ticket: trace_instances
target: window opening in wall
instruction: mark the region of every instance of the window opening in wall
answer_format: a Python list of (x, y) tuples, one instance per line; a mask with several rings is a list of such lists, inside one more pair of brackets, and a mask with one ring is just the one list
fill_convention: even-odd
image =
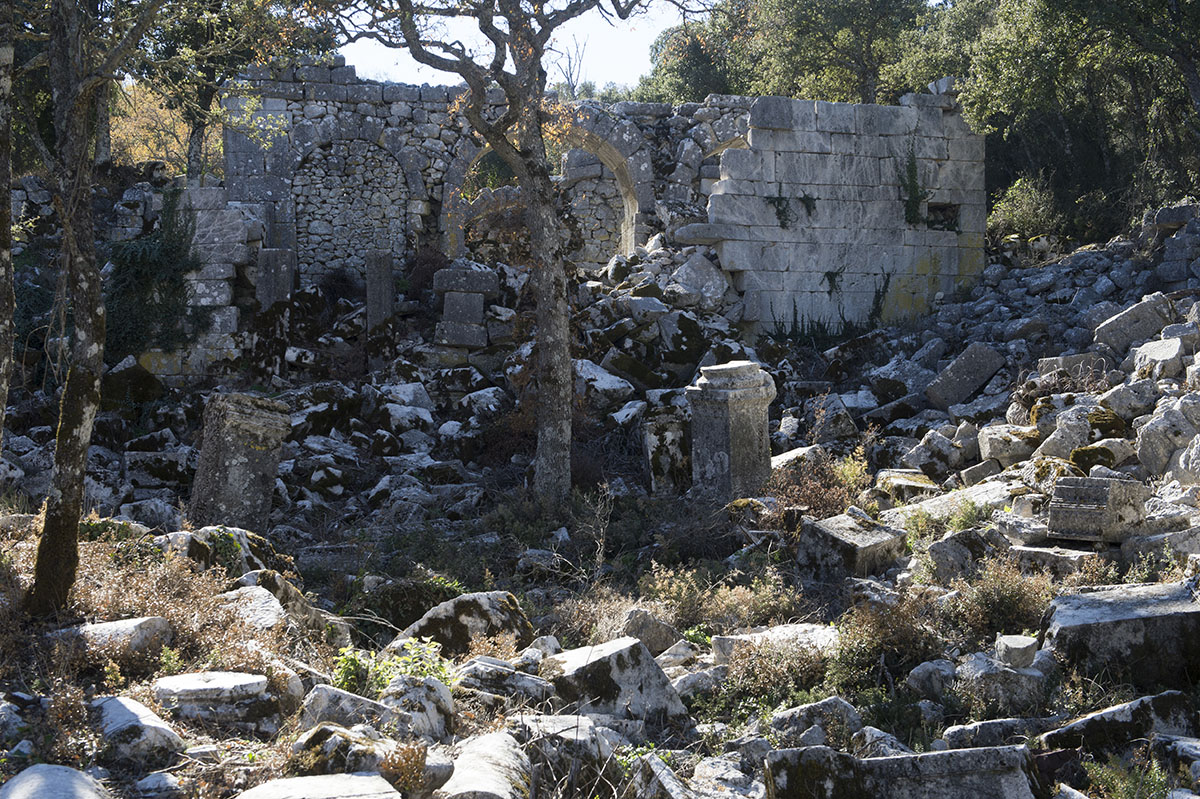
[(952, 231), (959, 231), (960, 206), (956, 204), (945, 203), (939, 204), (929, 202), (926, 222), (928, 229)]

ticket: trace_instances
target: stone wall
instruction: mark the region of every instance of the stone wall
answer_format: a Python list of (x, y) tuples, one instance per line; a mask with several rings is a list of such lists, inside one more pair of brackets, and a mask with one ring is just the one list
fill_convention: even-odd
[[(598, 267), (616, 253), (629, 253), (659, 231), (680, 243), (713, 243), (746, 300), (746, 319), (762, 330), (834, 330), (922, 313), (939, 292), (949, 293), (982, 270), (984, 225), (983, 140), (965, 127), (952, 94), (906, 95), (900, 106), (862, 106), (783, 99), (718, 96), (679, 106), (624, 102), (608, 107), (585, 101), (571, 106), (561, 184), (582, 243), (574, 257), (581, 266)], [(485, 150), (454, 105), (462, 88), (412, 86), (359, 80), (340, 58), (293, 68), (255, 67), (248, 72), (242, 91), (260, 101), (226, 98), (230, 111), (248, 110), (250, 124), (265, 133), (254, 139), (231, 129), (226, 133), (226, 183), (230, 201), (260, 205), (267, 223), (264, 247), (295, 250), (301, 287), (341, 268), (363, 280), (366, 250), (391, 251), (398, 271), (417, 246), (433, 246), (452, 256), (466, 254), (469, 242), (489, 241), (475, 226), (486, 224), (487, 214), (520, 206), (520, 193), (510, 189), (463, 198), (462, 186)], [(916, 172), (915, 199), (906, 212), (904, 180), (911, 151)]]
[(949, 95), (907, 95), (898, 107), (830, 103), (761, 97), (751, 107), (748, 149), (725, 151), (708, 205), (709, 223), (681, 230), (680, 239), (715, 244), (723, 267), (733, 274), (735, 287), (745, 295), (746, 320), (758, 323), (760, 329), (788, 332), (840, 331), (847, 325), (864, 326), (926, 312), (939, 292), (948, 294), (971, 281), (982, 272), (986, 208), (983, 138), (970, 132)]

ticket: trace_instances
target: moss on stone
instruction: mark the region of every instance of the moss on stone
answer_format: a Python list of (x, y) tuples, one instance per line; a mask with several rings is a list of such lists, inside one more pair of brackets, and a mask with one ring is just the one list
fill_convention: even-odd
[(1112, 438), (1124, 438), (1127, 432), (1127, 425), (1123, 419), (1108, 408), (1097, 407), (1088, 413), (1088, 421), (1094, 431), (1099, 432), (1099, 439)]
[(1105, 447), (1096, 445), (1090, 445), (1074, 449), (1070, 456), (1070, 462), (1086, 474), (1090, 472), (1093, 466), (1099, 465), (1109, 468), (1114, 467), (1115, 459), (1111, 451)]

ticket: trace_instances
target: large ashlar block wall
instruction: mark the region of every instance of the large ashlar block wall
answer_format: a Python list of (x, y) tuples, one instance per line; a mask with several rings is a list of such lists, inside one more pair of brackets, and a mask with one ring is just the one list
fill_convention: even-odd
[[(761, 332), (831, 331), (916, 315), (928, 310), (937, 295), (969, 284), (982, 269), (986, 206), (983, 139), (966, 127), (952, 94), (908, 94), (897, 107), (717, 95), (682, 105), (580, 102), (572, 107), (565, 125), (568, 150), (558, 182), (582, 242), (573, 259), (583, 269), (603, 266), (613, 254), (630, 254), (660, 231), (679, 244), (712, 244), (744, 301), (744, 321)], [(191, 190), (204, 269), (192, 277), (193, 304), (215, 309), (218, 325), (188, 352), (152, 354), (145, 362), (157, 373), (183, 380), (202, 375), (214, 361), (238, 356), (238, 337), (255, 311), (342, 270), (365, 284), (372, 251), (392, 254), (396, 278), (402, 276), (405, 260), (421, 247), (435, 247), (453, 257), (469, 254), (468, 245), (495, 211), (521, 206), (520, 192), (511, 186), (465, 198), (462, 186), (486, 151), (458, 109), (462, 87), (404, 85), (363, 80), (340, 57), (326, 63), (251, 68), (225, 106), (240, 123), (225, 134), (225, 187)], [(904, 179), (912, 155), (918, 204), (906, 214)], [(487, 113), (502, 111), (497, 91)]]
[[(986, 211), (983, 137), (974, 134), (961, 118), (953, 98), (946, 95), (906, 95), (899, 106), (855, 105), (763, 97), (751, 107), (747, 149), (726, 151), (721, 157), (719, 177), (708, 203), (709, 224), (687, 230), (693, 239), (714, 242), (724, 268), (733, 275), (735, 287), (745, 295), (746, 318), (765, 330), (834, 330), (925, 313), (938, 295), (970, 284), (982, 270)], [(916, 184), (908, 177), (915, 167)], [(914, 201), (906, 210), (906, 196)]]

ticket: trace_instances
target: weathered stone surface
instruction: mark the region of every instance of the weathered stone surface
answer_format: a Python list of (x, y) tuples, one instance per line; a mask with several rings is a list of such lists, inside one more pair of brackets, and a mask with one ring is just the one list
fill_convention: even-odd
[(44, 764), (37, 764), (23, 770), (0, 788), (0, 799), (110, 799), (111, 794), (97, 781), (84, 773), (68, 767)]
[(1096, 478), (1061, 477), (1056, 483), (1049, 508), (1048, 529), (1052, 537), (1083, 540), (1105, 541), (1119, 543), (1132, 534), (1135, 528), (1146, 516), (1146, 502), (1151, 494), (1150, 489), (1136, 481)]
[(773, 379), (754, 362), (734, 361), (718, 366), (702, 367), (700, 380), (686, 391), (692, 414), (692, 457), (693, 487), (724, 502), (756, 494), (770, 474), (770, 444), (766, 409), (777, 393)]
[(961, 695), (967, 696), (998, 713), (1008, 715), (1028, 712), (1041, 701), (1046, 689), (1046, 676), (1037, 668), (1011, 668), (983, 653), (970, 654), (956, 669), (956, 686)]
[(93, 706), (99, 709), (101, 716), (101, 730), (106, 745), (118, 758), (145, 763), (162, 763), (184, 748), (184, 741), (167, 723), (143, 704), (127, 697), (103, 697), (93, 701)]
[(987, 383), (995, 373), (1004, 366), (1005, 361), (1004, 357), (986, 345), (977, 342), (971, 344), (947, 367), (937, 377), (926, 389), (926, 395), (933, 406), (946, 411), (950, 406), (964, 402)]
[(841, 573), (860, 577), (883, 572), (905, 553), (906, 539), (903, 531), (879, 522), (857, 508), (851, 507), (846, 513), (818, 521), (807, 518), (792, 521), (801, 529), (796, 542), (796, 557), (798, 566), (811, 573), (824, 575)]
[(441, 788), (440, 795), (446, 799), (523, 799), (529, 795), (531, 775), (531, 765), (528, 757), (516, 740), (507, 732), (495, 732), (469, 739), (460, 746), (454, 759), (455, 773)]
[(1163, 293), (1155, 293), (1145, 297), (1142, 301), (1130, 307), (1101, 323), (1095, 330), (1094, 340), (1109, 347), (1119, 355), (1123, 355), (1133, 342), (1154, 337), (1167, 325), (1176, 320), (1172, 302)]
[(1179, 684), (1187, 679), (1200, 655), (1200, 607), (1189, 583), (1167, 583), (1158, 585), (1106, 588), (1086, 593), (1057, 597), (1051, 604), (1042, 644), (1062, 657), (1068, 668), (1077, 668), (1088, 674), (1110, 673), (1118, 666), (1126, 678), (1141, 687)]
[(638, 608), (632, 608), (627, 614), (621, 631), (622, 635), (635, 637), (642, 641), (647, 647), (653, 656), (657, 656), (669, 648), (683, 637), (681, 633), (672, 626), (662, 621), (646, 610)]
[(269, 781), (239, 794), (237, 799), (398, 799), (402, 796), (382, 776), (358, 774), (335, 774), (329, 775), (287, 778)]
[(819, 726), (828, 732), (837, 727), (851, 734), (859, 731), (864, 726), (861, 716), (851, 704), (839, 697), (833, 696), (818, 702), (786, 709), (775, 713), (771, 718), (770, 725), (773, 730), (785, 736), (797, 736), (814, 726)]
[(835, 799), (842, 797), (886, 797), (890, 799), (922, 799), (971, 796), (977, 799), (1031, 799), (1043, 795), (1031, 754), (1025, 746), (954, 750), (916, 755), (861, 759), (822, 746), (772, 751), (766, 757), (764, 779), (770, 799)]
[(543, 702), (551, 698), (555, 692), (553, 684), (543, 678), (517, 670), (507, 662), (493, 657), (479, 656), (468, 661), (459, 668), (458, 675), (462, 686), (502, 696), (525, 697), (536, 702)]
[(1157, 695), (1142, 697), (1136, 700), (1097, 711), (1042, 735), (1041, 741), (1048, 748), (1079, 748), (1096, 755), (1125, 752), (1154, 735), (1195, 737), (1199, 731), (1195, 708), (1187, 695), (1179, 691), (1168, 691)]
[(996, 460), (1002, 467), (1006, 468), (1031, 457), (1042, 440), (1035, 427), (1030, 427), (1002, 424), (986, 426), (980, 430), (978, 438), (981, 460)]
[(533, 638), (532, 626), (522, 610), (515, 596), (508, 592), (497, 591), (465, 594), (437, 605), (398, 635), (389, 645), (388, 649), (397, 649), (409, 638), (429, 637), (441, 645), (446, 656), (467, 652), (472, 639), (508, 634), (515, 636), (517, 647), (525, 647)]
[(830, 650), (836, 645), (838, 638), (837, 628), (827, 625), (805, 623), (798, 623), (774, 626), (753, 632), (724, 635), (715, 635), (710, 639), (714, 663), (718, 665), (728, 663), (734, 649), (741, 645), (750, 645), (766, 644), (784, 647), (809, 647), (822, 652)]
[(1036, 638), (1031, 636), (998, 634), (995, 642), (996, 659), (1009, 668), (1020, 669), (1032, 666), (1038, 647), (1038, 642)]
[(141, 617), (108, 622), (91, 623), (56, 631), (53, 635), (67, 641), (78, 641), (87, 652), (112, 658), (118, 662), (156, 657), (161, 648), (172, 641), (173, 632), (167, 619), (162, 617)]
[(311, 689), (305, 697), (300, 713), (299, 721), (302, 729), (312, 727), (322, 722), (330, 722), (345, 727), (351, 727), (357, 724), (369, 724), (373, 726), (392, 725), (405, 729), (409, 727), (411, 720), (407, 713), (390, 706), (326, 684), (318, 684)]
[(380, 694), (379, 703), (409, 715), (409, 727), (414, 734), (435, 741), (442, 741), (454, 729), (454, 702), (449, 687), (433, 677), (419, 677), (412, 675), (399, 675), (391, 680)]
[(248, 395), (232, 394), (215, 394), (209, 398), (204, 411), (204, 440), (188, 513), (189, 519), (198, 525), (227, 524), (255, 531), (265, 531), (283, 442), (291, 428), (286, 406), (274, 401)]
[(948, 689), (952, 688), (956, 669), (954, 664), (950, 660), (939, 659), (922, 663), (915, 667), (906, 678), (905, 683), (917, 696), (930, 700), (940, 702)]
[(211, 722), (266, 734), (277, 732), (280, 721), (278, 700), (267, 692), (268, 680), (260, 675), (231, 672), (200, 672), (163, 677), (155, 681), (153, 688), (156, 698), (165, 709), (182, 718)]
[(571, 650), (543, 659), (538, 674), (553, 683), (561, 700), (583, 715), (602, 713), (620, 717), (661, 721), (686, 716), (686, 710), (668, 679), (645, 646), (637, 638), (623, 637), (603, 644)]

